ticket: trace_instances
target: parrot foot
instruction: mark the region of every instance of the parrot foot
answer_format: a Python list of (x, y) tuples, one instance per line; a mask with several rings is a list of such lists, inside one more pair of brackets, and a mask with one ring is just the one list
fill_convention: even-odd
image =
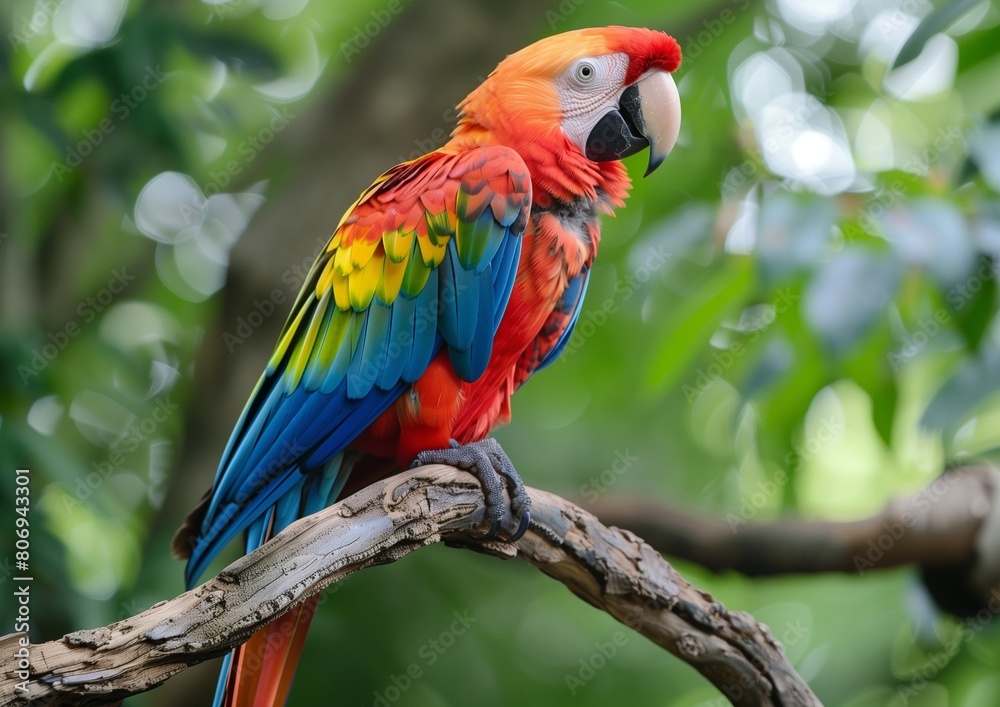
[(474, 475), (482, 485), (486, 508), (486, 519), (490, 521), (490, 529), (481, 537), (488, 540), (498, 536), (505, 512), (504, 485), (506, 484), (511, 500), (510, 507), (511, 514), (520, 525), (507, 541), (513, 543), (522, 537), (529, 525), (531, 500), (526, 491), (523, 482), (505, 452), (495, 439), (488, 438), (462, 446), (452, 440), (450, 449), (430, 450), (419, 453), (410, 468), (431, 464), (442, 464), (457, 467)]

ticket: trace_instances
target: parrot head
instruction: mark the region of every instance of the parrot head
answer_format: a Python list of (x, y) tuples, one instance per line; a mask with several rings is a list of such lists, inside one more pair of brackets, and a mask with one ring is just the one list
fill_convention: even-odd
[[(609, 27), (581, 29), (545, 38), (507, 57), (460, 105), (460, 119), (452, 141), (506, 144), (519, 152), (531, 171), (534, 183), (560, 199), (606, 187), (609, 178), (628, 183), (618, 160), (649, 148), (647, 175), (661, 164), (677, 140), (680, 124), (680, 100), (671, 74), (681, 62), (680, 45), (666, 33), (642, 28)], [(615, 201), (620, 198), (615, 189), (605, 189)]]

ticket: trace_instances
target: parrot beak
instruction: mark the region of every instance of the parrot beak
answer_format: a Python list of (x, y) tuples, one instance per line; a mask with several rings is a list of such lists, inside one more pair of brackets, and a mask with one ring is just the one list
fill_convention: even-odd
[(664, 71), (655, 71), (624, 90), (619, 101), (619, 108), (604, 115), (595, 126), (588, 137), (586, 147), (586, 156), (593, 161), (603, 161), (620, 159), (634, 154), (649, 146), (649, 162), (644, 176), (651, 174), (664, 160), (675, 144), (679, 133), (681, 115), (679, 94), (671, 75)]
[(638, 95), (636, 123), (650, 145), (648, 166), (644, 176), (649, 176), (667, 157), (676, 143), (681, 123), (681, 113), (679, 93), (672, 76), (668, 72), (658, 71), (636, 83)]

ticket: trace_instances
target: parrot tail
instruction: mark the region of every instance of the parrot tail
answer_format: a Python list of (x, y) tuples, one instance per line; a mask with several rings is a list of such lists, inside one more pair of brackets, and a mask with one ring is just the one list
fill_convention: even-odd
[(312, 620), (317, 608), (319, 596), (315, 594), (254, 634), (249, 640), (226, 657), (220, 676), (214, 703), (215, 707), (268, 707), (284, 705), (289, 693), (297, 664)]
[[(319, 601), (318, 594), (294, 606), (281, 616), (252, 635), (247, 642), (226, 656), (221, 670), (213, 707), (280, 707), (287, 700), (297, 664)], [(264, 544), (297, 519), (319, 511), (339, 497), (355, 463), (354, 457), (345, 460), (345, 454), (338, 454), (317, 473), (301, 474), (298, 480), (272, 508), (258, 517), (247, 530), (246, 552), (250, 552)]]

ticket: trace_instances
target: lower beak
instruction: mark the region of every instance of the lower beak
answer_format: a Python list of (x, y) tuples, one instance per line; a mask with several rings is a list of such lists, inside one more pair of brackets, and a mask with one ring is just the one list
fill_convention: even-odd
[(656, 71), (625, 89), (620, 99), (618, 108), (602, 116), (587, 138), (586, 156), (593, 161), (605, 161), (619, 159), (635, 154), (645, 148), (649, 147), (649, 161), (645, 176), (649, 175), (661, 164), (672, 149), (678, 137), (681, 116), (679, 95), (675, 84), (669, 72)]

